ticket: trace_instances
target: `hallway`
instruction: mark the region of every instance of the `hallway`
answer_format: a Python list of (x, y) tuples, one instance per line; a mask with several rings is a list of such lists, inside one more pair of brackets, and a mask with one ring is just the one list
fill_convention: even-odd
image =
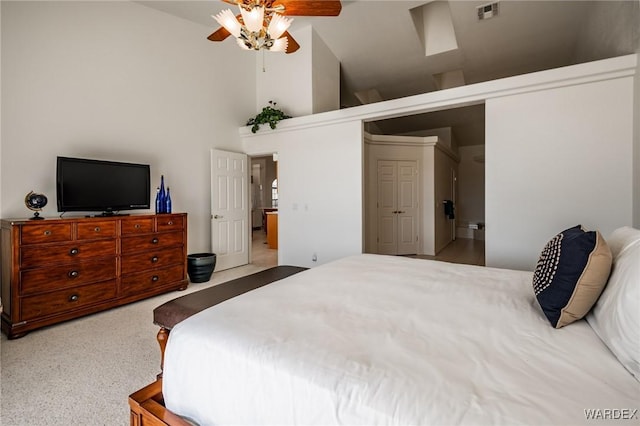
[(266, 241), (266, 234), (262, 229), (252, 230), (251, 264), (262, 267), (273, 267), (278, 265), (278, 249), (270, 249)]

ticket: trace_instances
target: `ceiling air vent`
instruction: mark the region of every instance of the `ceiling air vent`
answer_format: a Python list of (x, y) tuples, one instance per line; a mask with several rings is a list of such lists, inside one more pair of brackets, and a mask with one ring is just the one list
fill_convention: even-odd
[(498, 2), (494, 2), (477, 7), (477, 12), (478, 20), (484, 20), (489, 19), (498, 15), (499, 10), (498, 6)]

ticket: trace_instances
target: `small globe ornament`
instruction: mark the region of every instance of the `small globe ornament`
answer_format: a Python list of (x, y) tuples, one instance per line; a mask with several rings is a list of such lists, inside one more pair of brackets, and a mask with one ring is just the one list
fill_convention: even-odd
[(25, 204), (28, 209), (34, 211), (34, 216), (29, 219), (34, 220), (40, 220), (45, 218), (40, 217), (39, 211), (41, 211), (43, 207), (45, 207), (48, 201), (46, 196), (42, 194), (38, 194), (31, 191), (25, 196)]

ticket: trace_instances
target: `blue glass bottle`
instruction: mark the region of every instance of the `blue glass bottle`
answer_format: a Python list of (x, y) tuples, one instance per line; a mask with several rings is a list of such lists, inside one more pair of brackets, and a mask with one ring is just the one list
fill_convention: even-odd
[(159, 209), (157, 213), (165, 213), (166, 211), (166, 195), (164, 183), (164, 177), (165, 176), (161, 175), (161, 182), (159, 192)]
[(172, 203), (170, 193), (170, 189), (168, 186), (167, 188), (165, 200), (165, 213), (171, 213), (172, 209)]
[(160, 189), (161, 188), (157, 187), (155, 202), (155, 210), (156, 214), (157, 214), (161, 213), (162, 209), (160, 197)]

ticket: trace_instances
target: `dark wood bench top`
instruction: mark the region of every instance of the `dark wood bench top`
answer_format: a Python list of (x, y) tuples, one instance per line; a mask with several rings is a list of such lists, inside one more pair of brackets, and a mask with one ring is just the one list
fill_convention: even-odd
[(246, 276), (235, 279), (174, 299), (159, 306), (153, 310), (154, 323), (169, 330), (179, 322), (201, 311), (231, 298), (308, 269), (303, 267), (287, 266), (277, 266)]

